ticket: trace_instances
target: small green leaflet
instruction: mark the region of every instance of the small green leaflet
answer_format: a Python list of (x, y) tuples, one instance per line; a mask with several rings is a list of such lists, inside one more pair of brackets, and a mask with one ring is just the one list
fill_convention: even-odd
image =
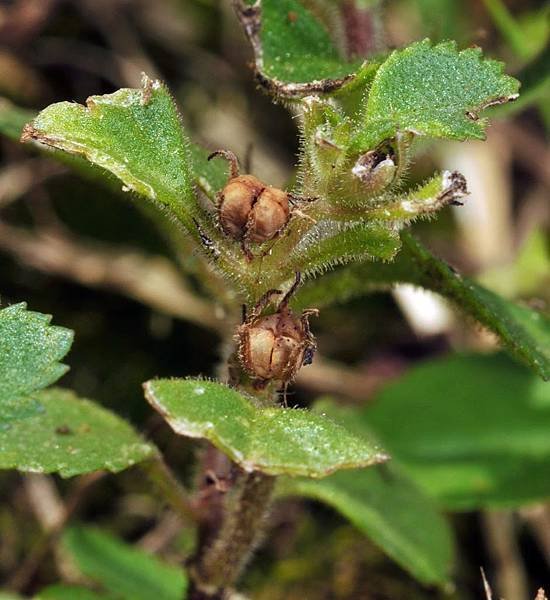
[(478, 115), (485, 108), (513, 100), (518, 96), (519, 82), (503, 73), (503, 64), (496, 61), (484, 59), (480, 48), (468, 48), (459, 52), (454, 42), (446, 42), (433, 46), (429, 40), (424, 40), (401, 50), (394, 51), (378, 70), (364, 100), (365, 105), (361, 124), (351, 145), (353, 151), (361, 151), (375, 148), (383, 140), (394, 137), (397, 131), (410, 132), (418, 135), (462, 140), (467, 139), (484, 139), (487, 122)]
[(35, 414), (41, 406), (33, 399), (26, 396), (53, 383), (67, 371), (68, 367), (60, 362), (70, 349), (73, 338), (73, 332), (64, 328), (50, 325), (50, 316), (26, 310), (26, 304), (20, 303), (0, 310), (0, 433), (13, 420)]
[(387, 457), (376, 444), (367, 439), (361, 439), (327, 417), (303, 410), (276, 408), (261, 408), (235, 390), (216, 382), (201, 380), (174, 380), (151, 380), (144, 385), (146, 399), (166, 420), (176, 433), (190, 437), (207, 439), (247, 471), (259, 471), (271, 475), (284, 474), (320, 478), (340, 469), (364, 467), (385, 461)]
[(323, 22), (319, 16), (319, 12), (315, 13), (298, 0), (262, 0), (257, 6), (245, 5), (250, 3), (238, 2), (236, 10), (253, 48), (258, 80), (267, 90), (276, 95), (293, 96), (297, 97), (316, 92), (329, 92), (338, 89), (353, 78), (356, 71), (360, 68), (362, 61), (347, 61), (337, 48), (328, 29), (330, 18)]
[(67, 371), (68, 367), (60, 362), (70, 349), (73, 339), (73, 331), (50, 324), (51, 316), (27, 310), (25, 302), (0, 309), (0, 402), (15, 399), (52, 384)]

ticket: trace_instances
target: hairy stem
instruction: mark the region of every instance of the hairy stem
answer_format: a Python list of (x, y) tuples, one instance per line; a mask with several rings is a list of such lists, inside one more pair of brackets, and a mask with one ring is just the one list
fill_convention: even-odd
[(210, 599), (222, 599), (235, 582), (246, 564), (252, 552), (261, 539), (265, 522), (270, 506), (276, 478), (259, 473), (246, 473), (242, 471), (238, 474), (234, 487), (226, 498), (224, 519), (217, 538), (197, 558), (191, 568), (192, 584), (189, 598), (193, 600)]

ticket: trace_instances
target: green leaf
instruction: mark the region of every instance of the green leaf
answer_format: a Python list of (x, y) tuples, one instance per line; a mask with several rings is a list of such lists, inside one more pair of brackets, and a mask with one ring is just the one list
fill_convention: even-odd
[(377, 223), (368, 223), (344, 224), (334, 221), (320, 221), (307, 232), (293, 250), (289, 257), (285, 268), (291, 273), (298, 270), (308, 274), (323, 272), (335, 264), (341, 264), (352, 261), (367, 260), (391, 260), (397, 253), (401, 246), (400, 236), (396, 231)]
[(223, 189), (227, 182), (229, 177), (229, 167), (227, 161), (217, 160), (208, 160), (209, 151), (196, 144), (191, 143), (189, 147), (191, 159), (193, 167), (193, 174), (196, 185), (212, 202), (216, 202), (216, 196), (219, 191)]
[(114, 600), (114, 596), (108, 596), (94, 592), (83, 587), (68, 585), (53, 585), (41, 591), (38, 595), (34, 597), (34, 600)]
[(21, 596), (16, 595), (9, 592), (0, 592), (0, 600), (23, 600)]
[(361, 65), (361, 61), (347, 62), (340, 54), (332, 40), (327, 27), (328, 23), (323, 22), (299, 0), (261, 0), (259, 7), (246, 6), (242, 1), (236, 9), (254, 51), (256, 68), (259, 82), (274, 94), (290, 96), (301, 96), (316, 92), (329, 92), (337, 89), (350, 80)]
[(12, 419), (35, 413), (36, 404), (31, 401), (21, 402), (21, 398), (56, 381), (67, 371), (68, 367), (60, 362), (70, 349), (73, 338), (73, 332), (64, 328), (50, 325), (50, 316), (26, 310), (26, 304), (21, 303), (0, 310), (0, 428)]
[(463, 6), (460, 0), (415, 0), (414, 2), (417, 6), (418, 15), (422, 24), (422, 30), (431, 37), (437, 40), (459, 39), (464, 38), (466, 28), (471, 28), (468, 22), (468, 16), (463, 9)]
[[(319, 481), (300, 479), (283, 479), (280, 488), (280, 493), (310, 497), (330, 505), (352, 523), (400, 565), (423, 583), (443, 585), (449, 582), (453, 556), (453, 541), (451, 529), (447, 521), (438, 511), (433, 500), (429, 497), (392, 461), (386, 464), (355, 472), (340, 472)], [(323, 411), (355, 433), (371, 439), (374, 435), (363, 419), (359, 418), (356, 410), (338, 407), (328, 400), (316, 403), (316, 410)]]
[(394, 51), (378, 70), (369, 91), (361, 127), (352, 144), (354, 151), (373, 149), (384, 140), (393, 137), (397, 131), (407, 131), (420, 135), (442, 138), (460, 139), (484, 139), (486, 120), (478, 118), (478, 113), (488, 106), (505, 103), (517, 97), (519, 85), (515, 79), (504, 74), (502, 63), (483, 59), (480, 48), (468, 48), (459, 52), (453, 42), (446, 42), (433, 46), (428, 39), (401, 50)]
[(158, 559), (126, 544), (106, 532), (87, 527), (74, 527), (67, 530), (62, 539), (63, 545), (73, 558), (82, 573), (101, 585), (118, 598), (129, 600), (182, 600), (185, 596), (187, 580), (183, 570), (164, 563)]
[(511, 49), (517, 56), (526, 59), (529, 55), (529, 41), (524, 34), (521, 27), (501, 0), (483, 0), (483, 3), (491, 16), (495, 24)]
[(365, 467), (388, 459), (376, 445), (367, 440), (359, 438), (328, 418), (303, 410), (274, 407), (264, 408), (255, 406), (253, 402), (235, 390), (215, 381), (190, 380), (155, 380), (145, 383), (145, 396), (152, 406), (160, 412), (176, 433), (190, 437), (207, 439), (247, 471), (259, 471), (272, 475), (288, 474), (319, 478), (323, 477), (339, 469)]
[[(193, 169), (192, 175), (195, 184), (214, 202), (216, 194), (227, 182), (229, 169), (226, 161), (207, 161), (209, 151), (196, 144), (190, 143), (188, 148)], [(79, 155), (71, 155), (41, 144), (40, 149), (50, 158), (65, 165), (87, 179), (101, 183), (112, 189), (120, 192), (121, 188), (116, 179), (108, 174), (105, 170), (90, 163)], [(19, 141), (25, 125), (36, 117), (36, 112), (19, 108), (8, 101), (0, 98), (0, 134), (5, 136), (15, 141)]]
[(54, 388), (33, 394), (31, 401), (37, 404), (34, 411), (23, 418), (9, 420), (0, 430), (0, 469), (17, 469), (23, 471), (47, 473), (59, 473), (63, 478), (99, 470), (118, 472), (154, 455), (155, 448), (141, 439), (129, 424), (109, 411), (90, 401), (78, 398), (70, 391)]
[(397, 461), (401, 462), (416, 482), (448, 508), (466, 510), (484, 507), (517, 506), (549, 498), (550, 492), (550, 387), (502, 355), (458, 355), (426, 363), (414, 368), (397, 381), (384, 388), (358, 418), (363, 419), (376, 431)]
[[(523, 242), (518, 251), (517, 255), (511, 263), (504, 264), (485, 270), (479, 277), (481, 283), (498, 293), (506, 297), (512, 297), (516, 296), (525, 297), (536, 296), (550, 299), (550, 248), (547, 243), (548, 237), (542, 226), (532, 230)], [(543, 293), (546, 289), (548, 294)]]
[(137, 192), (175, 216), (187, 226), (192, 227), (192, 217), (198, 210), (192, 185), (191, 162), (187, 138), (184, 132), (173, 100), (164, 85), (157, 81), (152, 82), (145, 77), (143, 89), (121, 89), (111, 94), (89, 97), (85, 106), (69, 102), (53, 104), (41, 112), (25, 129), (22, 139), (35, 141), (80, 156), (116, 175), (124, 184), (124, 190)]
[(296, 307), (312, 306), (321, 307), (333, 302), (346, 300), (359, 295), (390, 287), (396, 283), (410, 283), (434, 291), (451, 300), (459, 310), (472, 317), (498, 336), (499, 340), (516, 358), (529, 366), (544, 379), (550, 379), (550, 320), (536, 311), (506, 300), (468, 278), (460, 275), (444, 262), (436, 258), (411, 235), (402, 232), (403, 249), (392, 263), (368, 263), (353, 265), (326, 275), (317, 282), (313, 282), (301, 290)]
[(432, 506), (433, 501), (419, 490), (408, 478), (401, 475), (398, 470), (385, 465), (363, 470), (357, 473), (340, 472), (318, 481), (300, 479), (282, 483), (282, 494), (310, 497), (329, 505), (339, 512), (400, 565), (420, 581), (426, 584), (445, 584), (449, 582), (449, 573), (452, 556), (452, 540), (448, 525)]

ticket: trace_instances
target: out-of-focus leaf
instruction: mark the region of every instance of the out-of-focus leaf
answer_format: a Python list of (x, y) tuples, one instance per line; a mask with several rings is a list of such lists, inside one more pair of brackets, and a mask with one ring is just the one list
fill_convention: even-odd
[(9, 592), (1, 592), (0, 590), (0, 600), (23, 600), (21, 596), (16, 595)]
[(539, 12), (534, 12), (531, 19), (528, 18), (522, 23), (512, 15), (505, 4), (502, 0), (483, 0), (484, 4), (508, 45), (519, 58), (527, 59), (541, 49), (546, 41), (550, 30), (549, 13), (548, 5), (544, 6)]
[(276, 94), (291, 96), (305, 95), (313, 91), (324, 92), (333, 91), (343, 85), (360, 67), (361, 61), (348, 62), (340, 54), (332, 40), (326, 26), (315, 13), (298, 0), (262, 0), (258, 9), (242, 1), (237, 8), (237, 12), (252, 45), (259, 81), (270, 91)]
[(386, 139), (393, 137), (397, 131), (407, 131), (431, 137), (457, 139), (484, 139), (486, 121), (478, 116), (483, 109), (494, 104), (502, 104), (517, 97), (519, 85), (517, 81), (503, 73), (503, 63), (491, 60), (483, 60), (480, 48), (469, 48), (458, 52), (455, 43), (446, 42), (433, 46), (428, 39), (401, 50), (395, 50), (377, 71), (370, 89), (363, 117), (363, 124), (352, 145), (355, 151), (372, 149)]
[(192, 215), (198, 211), (192, 185), (191, 162), (187, 138), (183, 130), (174, 102), (166, 88), (159, 82), (145, 79), (143, 89), (122, 89), (112, 94), (88, 97), (86, 106), (68, 102), (54, 104), (45, 109), (25, 128), (23, 137), (76, 155), (83, 156), (92, 163), (109, 171), (123, 181), (125, 189), (137, 192), (180, 219), (184, 223), (192, 227)]
[(463, 38), (466, 29), (471, 27), (467, 20), (461, 0), (415, 0), (418, 10), (424, 32), (428, 36), (436, 41), (441, 41), (451, 39), (458, 40)]
[(498, 114), (502, 113), (506, 115), (521, 111), (536, 102), (542, 101), (542, 102), (550, 100), (550, 44), (548, 44), (544, 50), (531, 62), (525, 66), (522, 70), (517, 73), (517, 77), (522, 85), (521, 94), (516, 102), (498, 108)]
[(58, 380), (69, 368), (60, 362), (70, 349), (73, 338), (73, 332), (64, 328), (50, 325), (50, 316), (26, 310), (26, 304), (21, 303), (0, 310), (0, 431), (13, 419), (17, 419), (35, 413), (38, 406), (35, 401), (22, 398), (37, 390), (45, 387)]
[(414, 368), (397, 381), (386, 386), (359, 416), (375, 430), (396, 461), (400, 462), (419, 485), (446, 507), (459, 510), (477, 509), (481, 507), (516, 506), (545, 499), (550, 497), (550, 386), (501, 355), (469, 355), (449, 357), (426, 363)]
[(155, 448), (143, 440), (128, 423), (111, 412), (88, 400), (78, 398), (70, 391), (54, 388), (33, 394), (31, 399), (25, 399), (21, 402), (33, 402), (33, 411), (23, 418), (15, 418), (4, 424), (0, 431), (0, 469), (16, 469), (30, 472), (59, 473), (63, 478), (99, 470), (117, 472), (155, 455)]
[(183, 570), (164, 563), (155, 557), (129, 546), (113, 536), (97, 529), (85, 527), (74, 527), (66, 531), (62, 539), (63, 545), (74, 559), (78, 567), (83, 574), (101, 585), (116, 597), (126, 600), (183, 600), (187, 586), (187, 579)]
[(541, 229), (535, 229), (524, 242), (517, 257), (512, 263), (492, 268), (484, 272), (479, 278), (480, 282), (492, 290), (506, 297), (522, 296), (527, 297), (534, 295), (539, 296), (547, 291), (549, 296), (546, 296), (550, 301), (550, 250), (546, 233)]
[(510, 13), (504, 3), (500, 0), (482, 0), (485, 6), (489, 12), (493, 20), (511, 48), (518, 57), (525, 57), (528, 53), (528, 43), (519, 25)]
[(67, 585), (53, 585), (41, 591), (38, 595), (34, 597), (34, 600), (114, 600), (115, 597), (97, 593), (83, 587)]
[(37, 114), (35, 112), (20, 108), (13, 104), (8, 100), (4, 98), (0, 98), (0, 134), (14, 140), (19, 140), (24, 126)]
[(145, 394), (148, 401), (166, 420), (176, 433), (190, 437), (207, 439), (247, 471), (259, 471), (271, 475), (285, 474), (294, 476), (323, 477), (339, 469), (364, 467), (381, 462), (387, 458), (376, 445), (367, 439), (361, 439), (330, 419), (306, 410), (275, 408), (260, 408), (235, 390), (216, 382), (200, 380), (154, 380), (145, 383)]
[(456, 272), (448, 265), (435, 257), (410, 234), (402, 233), (403, 248), (392, 263), (366, 263), (353, 265), (326, 275), (302, 289), (296, 306), (323, 306), (377, 290), (387, 288), (396, 283), (410, 283), (436, 292), (448, 298), (463, 312), (472, 317), (498, 336), (501, 343), (517, 358), (529, 366), (544, 379), (550, 378), (550, 320), (539, 312), (506, 300)]
[[(281, 494), (302, 495), (328, 504), (338, 511), (405, 569), (423, 583), (443, 585), (449, 581), (453, 552), (452, 534), (448, 523), (438, 511), (433, 500), (423, 493), (397, 466), (391, 463), (355, 472), (340, 472), (319, 481), (303, 479), (284, 479), (280, 487)], [(372, 434), (362, 420), (358, 420), (356, 410), (339, 408), (323, 401), (318, 407), (358, 434), (371, 438)]]

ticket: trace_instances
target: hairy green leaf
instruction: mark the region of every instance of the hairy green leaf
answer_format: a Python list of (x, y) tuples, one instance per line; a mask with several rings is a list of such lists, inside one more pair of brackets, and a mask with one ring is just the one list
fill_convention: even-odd
[(361, 260), (391, 260), (397, 253), (401, 246), (399, 234), (394, 230), (377, 223), (342, 224), (338, 222), (320, 221), (307, 232), (294, 249), (288, 258), (286, 268), (291, 273), (298, 270), (307, 273), (317, 273), (327, 269), (332, 265)]
[(207, 439), (247, 471), (259, 471), (272, 475), (286, 474), (313, 477), (323, 477), (339, 469), (364, 467), (381, 462), (387, 458), (378, 447), (367, 439), (359, 438), (328, 418), (304, 410), (256, 407), (251, 401), (235, 390), (216, 382), (200, 380), (154, 380), (145, 383), (145, 396), (153, 407), (161, 413), (176, 433), (190, 437)]
[(33, 394), (31, 399), (26, 399), (21, 402), (33, 402), (33, 411), (24, 418), (14, 419), (4, 424), (0, 430), (0, 469), (17, 469), (23, 471), (47, 473), (59, 473), (63, 478), (98, 470), (118, 472), (154, 455), (156, 451), (153, 446), (145, 442), (126, 422), (109, 411), (90, 401), (78, 398), (70, 391), (53, 388)]
[[(297, 478), (292, 480), (284, 479), (280, 487), (280, 493), (306, 496), (328, 504), (338, 511), (405, 569), (425, 584), (445, 584), (449, 582), (453, 555), (452, 533), (448, 523), (438, 511), (433, 500), (426, 495), (400, 468), (392, 462), (356, 472), (340, 472), (318, 481)], [(326, 400), (316, 404), (316, 410), (326, 413), (355, 433), (371, 439), (374, 435), (363, 419), (359, 419), (355, 409), (341, 408)]]
[(460, 275), (444, 262), (435, 257), (411, 235), (402, 232), (403, 249), (392, 263), (368, 263), (353, 265), (326, 275), (318, 281), (312, 282), (301, 290), (296, 306), (325, 306), (336, 301), (341, 301), (380, 289), (385, 289), (396, 283), (410, 283), (434, 291), (451, 300), (457, 308), (473, 318), (497, 335), (500, 341), (515, 357), (529, 366), (544, 379), (550, 379), (550, 320), (537, 311), (508, 301), (466, 277)]
[(479, 118), (479, 113), (488, 106), (505, 103), (517, 97), (519, 85), (515, 79), (504, 74), (502, 63), (483, 59), (480, 48), (468, 48), (458, 53), (455, 43), (446, 42), (433, 46), (428, 39), (401, 50), (394, 51), (378, 70), (368, 94), (361, 127), (352, 143), (353, 151), (373, 149), (384, 140), (393, 137), (397, 131), (407, 131), (420, 135), (442, 138), (460, 139), (483, 139), (487, 120)]
[(85, 106), (68, 102), (53, 104), (41, 112), (25, 129), (22, 139), (35, 141), (80, 156), (116, 175), (124, 184), (124, 190), (138, 192), (192, 228), (192, 215), (198, 211), (192, 184), (191, 163), (187, 138), (184, 132), (174, 102), (166, 88), (159, 82), (145, 79), (143, 89), (122, 89), (109, 95), (89, 97)]
[[(226, 183), (228, 176), (228, 165), (223, 161), (207, 161), (209, 151), (196, 144), (190, 143), (188, 147), (192, 166), (192, 174), (195, 184), (214, 202), (216, 194)], [(116, 179), (103, 169), (92, 164), (79, 155), (69, 154), (41, 144), (40, 149), (50, 158), (65, 165), (87, 179), (101, 183), (112, 189), (120, 192), (121, 188)], [(19, 141), (25, 125), (36, 117), (36, 112), (19, 108), (8, 101), (0, 98), (0, 134), (5, 136), (15, 141)]]
[(187, 579), (182, 569), (165, 564), (158, 559), (126, 544), (104, 531), (87, 527), (71, 527), (63, 536), (62, 543), (73, 558), (82, 573), (104, 587), (107, 591), (124, 600), (183, 600), (187, 586)]
[(73, 332), (64, 328), (50, 325), (50, 316), (26, 310), (26, 304), (20, 303), (0, 310), (0, 427), (13, 418), (18, 418), (35, 412), (36, 404), (29, 400), (22, 402), (20, 398), (56, 382), (69, 368), (60, 362), (70, 349), (73, 338)]
[(425, 363), (412, 369), (400, 379), (384, 388), (358, 418), (363, 419), (375, 430), (394, 457), (423, 488), (447, 507), (459, 510), (468, 510), (483, 507), (515, 506), (550, 498), (550, 435), (550, 387), (502, 355), (460, 355)]
[(299, 0), (261, 0), (258, 6), (248, 6), (243, 2), (237, 2), (237, 13), (250, 40), (255, 57), (256, 68), (259, 82), (274, 94), (290, 96), (302, 96), (314, 92), (329, 92), (339, 88), (345, 83), (350, 80), (361, 65), (361, 61), (349, 62), (343, 58), (333, 42), (328, 28), (330, 19), (323, 21)]

